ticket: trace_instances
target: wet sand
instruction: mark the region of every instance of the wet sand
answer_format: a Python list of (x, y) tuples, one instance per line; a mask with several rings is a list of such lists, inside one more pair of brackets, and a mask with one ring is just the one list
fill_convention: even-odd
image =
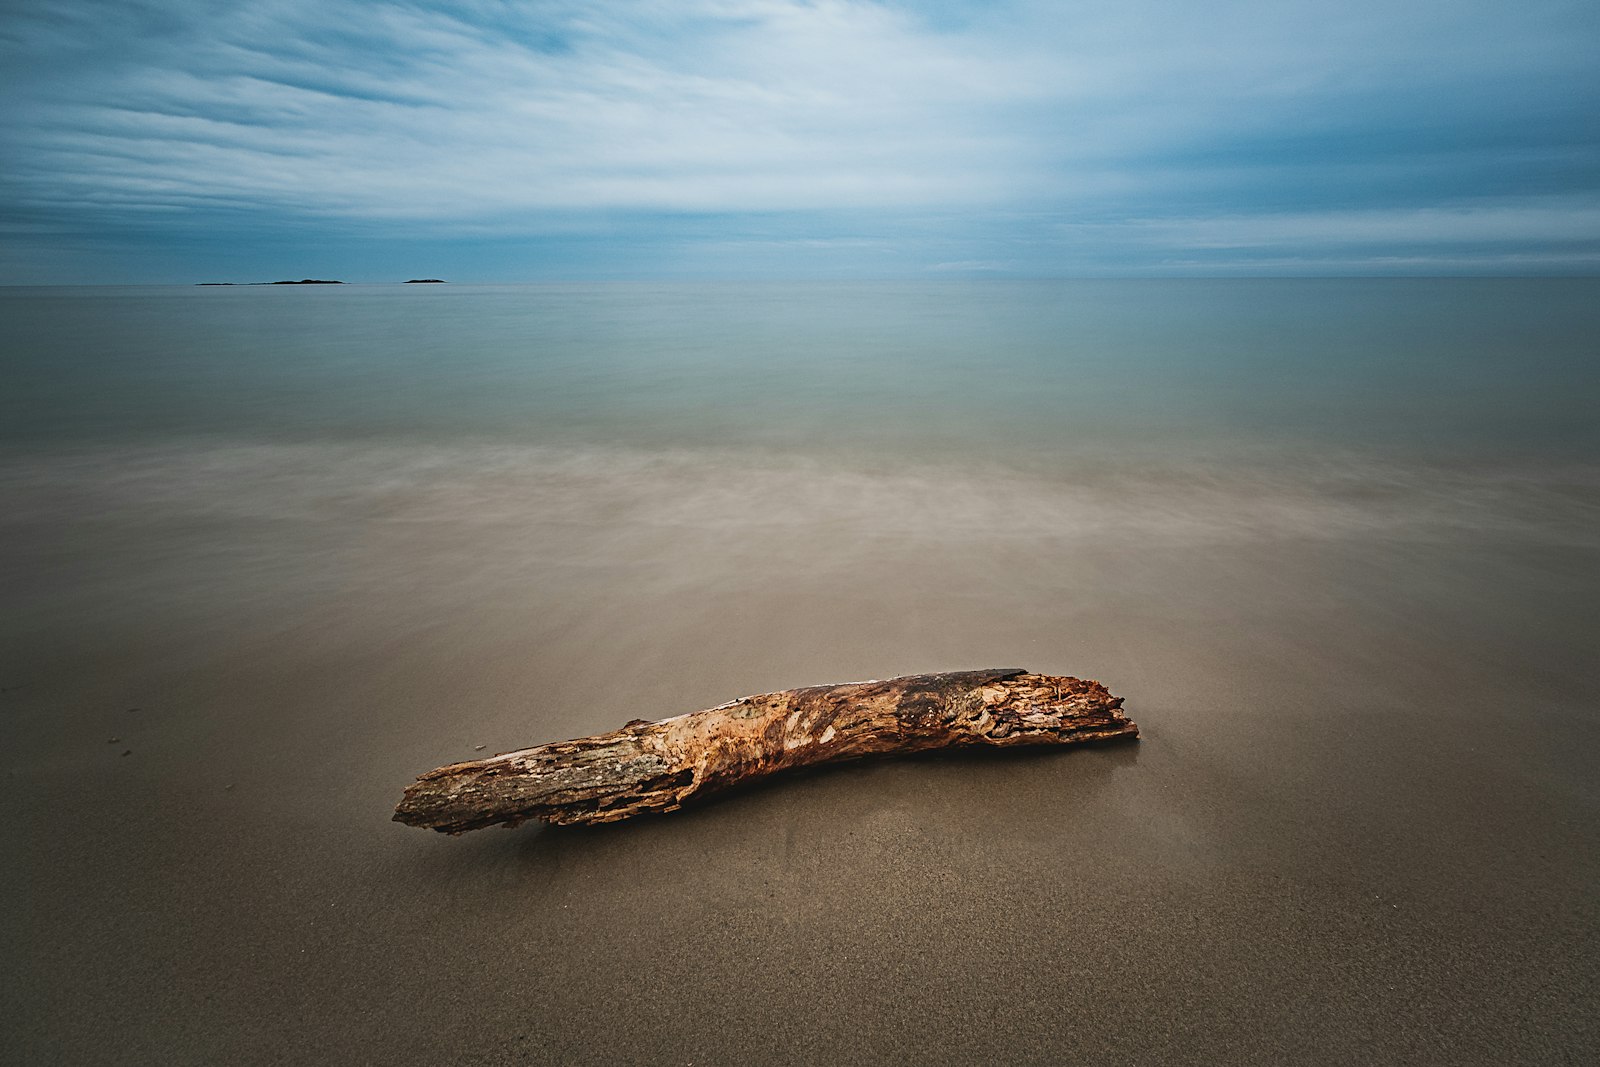
[[(220, 448), (76, 453), (8, 460), (0, 755), (7, 785), (3, 1057), (8, 1063), (268, 1063), (1581, 1063), (1600, 1058), (1600, 845), (1597, 488), (1593, 469), (1174, 468), (1046, 477), (974, 468), (880, 469), (703, 453)], [(799, 684), (992, 665), (1095, 677), (1125, 698), (1144, 740), (1066, 752), (867, 763), (793, 777), (670, 816), (600, 828), (491, 830), (453, 839), (392, 824), (388, 814), (410, 776), (436, 765)]]

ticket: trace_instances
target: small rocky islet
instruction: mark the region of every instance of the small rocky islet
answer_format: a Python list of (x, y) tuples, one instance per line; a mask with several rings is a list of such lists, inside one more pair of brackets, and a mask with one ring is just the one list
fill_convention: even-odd
[[(299, 280), (284, 280), (272, 282), (256, 282), (246, 283), (224, 282), (208, 282), (196, 283), (197, 286), (277, 285), (332, 285), (347, 284), (340, 280), (306, 278)], [(406, 284), (445, 284), (444, 279), (432, 278), (407, 279)]]
[(236, 283), (232, 282), (209, 282), (195, 283), (199, 286), (271, 285), (325, 285), (346, 284), (338, 280), (308, 278), (299, 280), (284, 280), (273, 282)]

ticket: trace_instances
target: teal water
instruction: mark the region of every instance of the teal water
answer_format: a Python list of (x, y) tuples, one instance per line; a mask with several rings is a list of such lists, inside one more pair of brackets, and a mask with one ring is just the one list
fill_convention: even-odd
[(394, 589), (410, 589), (407, 611), (474, 612), (524, 593), (553, 611), (580, 610), (582, 583), (545, 601), (549, 568), (651, 568), (662, 587), (696, 590), (745, 581), (735, 561), (772, 581), (871, 580), (886, 558), (980, 581), (1004, 557), (1035, 573), (1073, 575), (1097, 557), (1142, 566), (1154, 553), (1246, 545), (1263, 554), (1316, 542), (1363, 555), (1402, 545), (1594, 548), (1600, 531), (1600, 280), (1482, 280), (1087, 281), (832, 285), (818, 284), (52, 288), (0, 290), (4, 390), (0, 392), (0, 535), (9, 547), (0, 572), (23, 648), (75, 640), (101, 622), (119, 632), (134, 619), (241, 619), (249, 603), (268, 621), (299, 596), (324, 596), (335, 579), (344, 605), (368, 604), (390, 619)]
[[(1016, 1063), (1600, 1063), (1600, 788), (1600, 417), (1600, 280), (1346, 281), (13, 289), (0, 294), (0, 773), (8, 785), (0, 900), (7, 916), (0, 1059), (17, 1062)], [(1140, 743), (1009, 759), (921, 760), (840, 768), (663, 818), (585, 832), (533, 828), (443, 840), (388, 821), (403, 784), (427, 768), (791, 686), (987, 665), (1093, 677), (1127, 700)]]
[(961, 457), (1049, 463), (1075, 451), (1173, 453), (1246, 449), (1348, 449), (1430, 456), (1593, 458), (1599, 448), (1600, 283), (1590, 279), (1426, 280), (1106, 281), (818, 285), (391, 286), (191, 288), (13, 289), (0, 292), (1, 442), (8, 446), (175, 440), (456, 442), (742, 448), (914, 458)]

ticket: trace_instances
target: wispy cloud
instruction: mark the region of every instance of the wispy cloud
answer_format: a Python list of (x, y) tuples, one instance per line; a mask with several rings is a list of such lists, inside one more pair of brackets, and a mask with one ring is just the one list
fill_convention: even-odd
[(20, 198), (138, 205), (238, 198), (291, 210), (368, 218), (439, 220), (570, 209), (753, 210), (978, 202), (1005, 194), (1016, 139), (978, 121), (1000, 82), (996, 65), (956, 49), (899, 11), (870, 5), (767, 2), (582, 6), (570, 10), (469, 5), (426, 11), (396, 3), (360, 5), (359, 17), (337, 5), (265, 0), (243, 18), (195, 17), (181, 40), (151, 42), (141, 62), (118, 64), (91, 84), (49, 85), (16, 120)]
[[(1486, 0), (1337, 5), (1241, 0), (1201, 6), (1162, 2), (943, 4), (846, 0), (594, 0), (579, 2), (272, 0), (224, 3), (49, 0), (4, 16), (0, 44), (9, 107), (0, 119), (0, 222), (17, 261), (39, 230), (157, 242), (312, 227), (334, 237), (476, 239), (587, 233), (626, 258), (629, 240), (699, 242), (704, 247), (662, 263), (729, 259), (729, 246), (812, 241), (807, 254), (853, 255), (851, 241), (896, 244), (895, 265), (911, 272), (975, 263), (1039, 274), (1099, 263), (1165, 270), (1197, 251), (1266, 261), (1369, 247), (1370, 257), (1573, 257), (1572, 241), (1600, 240), (1600, 146), (1591, 133), (1600, 81), (1590, 57), (1600, 32), (1589, 4), (1536, 0), (1512, 12)], [(670, 219), (715, 219), (691, 235)]]

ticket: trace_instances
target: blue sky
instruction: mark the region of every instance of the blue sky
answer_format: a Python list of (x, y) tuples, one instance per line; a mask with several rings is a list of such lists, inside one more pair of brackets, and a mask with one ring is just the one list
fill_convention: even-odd
[(1600, 6), (1591, 1), (1275, 0), (942, 3), (763, 0), (464, 0), (448, 3), (324, 0), (38, 0), (4, 3), (0, 39), (0, 283), (245, 280), (316, 276), (383, 282), (421, 275), (488, 281), (592, 278), (1447, 274), (1600, 274)]

